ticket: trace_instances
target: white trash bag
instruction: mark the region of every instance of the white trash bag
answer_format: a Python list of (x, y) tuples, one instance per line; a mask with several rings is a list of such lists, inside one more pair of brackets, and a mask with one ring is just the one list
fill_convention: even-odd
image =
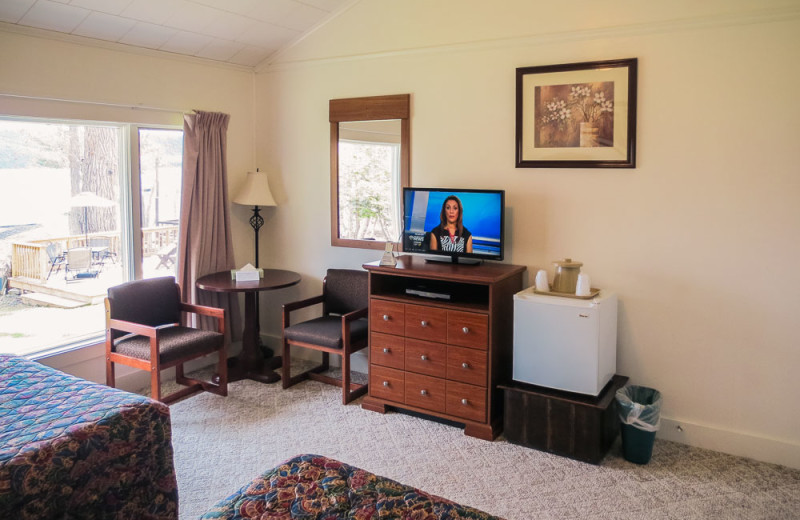
[(660, 428), (660, 412), (662, 404), (662, 398), (659, 391), (648, 387), (632, 385), (619, 389), (615, 395), (618, 407), (619, 416), (622, 423), (631, 425), (643, 431), (654, 432)]

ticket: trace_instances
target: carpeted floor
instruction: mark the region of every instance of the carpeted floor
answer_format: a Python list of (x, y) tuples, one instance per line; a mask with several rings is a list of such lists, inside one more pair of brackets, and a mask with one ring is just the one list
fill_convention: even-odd
[(557, 519), (800, 519), (800, 471), (762, 463), (657, 439), (650, 464), (641, 467), (623, 460), (618, 440), (599, 467), (515, 445), (501, 438), (491, 443), (464, 436), (462, 429), (398, 413), (379, 414), (361, 409), (361, 399), (342, 407), (340, 389), (309, 380), (284, 391), (279, 383), (267, 385), (251, 381), (232, 382), (228, 398), (203, 393), (171, 405), (173, 440), (179, 488), (181, 520), (196, 519), (217, 501), (230, 494), (262, 472), (295, 455), (305, 453), (325, 455), (440, 496), (513, 520)]

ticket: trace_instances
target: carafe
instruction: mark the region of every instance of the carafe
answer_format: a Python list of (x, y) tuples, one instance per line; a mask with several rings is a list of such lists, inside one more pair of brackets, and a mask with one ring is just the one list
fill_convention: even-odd
[(574, 294), (576, 290), (577, 282), (580, 269), (583, 264), (580, 262), (575, 262), (570, 258), (564, 258), (566, 259), (553, 262), (557, 266), (552, 288), (552, 292), (557, 292)]

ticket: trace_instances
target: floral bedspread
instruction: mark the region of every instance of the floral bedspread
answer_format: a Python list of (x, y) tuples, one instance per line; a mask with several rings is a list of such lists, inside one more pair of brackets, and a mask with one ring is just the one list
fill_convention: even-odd
[(169, 520), (178, 518), (177, 485), (174, 471), (169, 410), (167, 406), (144, 397), (113, 389), (68, 375), (38, 363), (14, 356), (0, 355), (0, 519)]
[(291, 520), (298, 519), (353, 520), (382, 519), (445, 520), (469, 519), (474, 520), (502, 520), (479, 510), (461, 505), (323, 456), (306, 454), (297, 456), (266, 472), (231, 496), (220, 502), (204, 515), (201, 520), (221, 519), (230, 520), (250, 519)]

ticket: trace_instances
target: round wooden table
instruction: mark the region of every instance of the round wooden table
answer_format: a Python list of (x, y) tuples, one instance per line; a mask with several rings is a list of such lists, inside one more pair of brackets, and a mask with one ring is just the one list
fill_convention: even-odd
[(245, 307), (244, 326), (242, 342), (242, 351), (238, 357), (230, 359), (229, 381), (235, 381), (241, 379), (250, 379), (266, 383), (272, 383), (280, 380), (280, 375), (273, 370), (281, 366), (281, 356), (273, 356), (267, 364), (259, 348), (259, 337), (260, 331), (257, 304), (258, 292), (279, 289), (296, 285), (301, 280), (301, 276), (293, 271), (272, 269), (264, 269), (264, 276), (257, 281), (243, 282), (237, 282), (232, 277), (229, 270), (203, 276), (196, 281), (196, 286), (200, 289), (213, 292), (228, 293), (243, 292), (245, 297)]

